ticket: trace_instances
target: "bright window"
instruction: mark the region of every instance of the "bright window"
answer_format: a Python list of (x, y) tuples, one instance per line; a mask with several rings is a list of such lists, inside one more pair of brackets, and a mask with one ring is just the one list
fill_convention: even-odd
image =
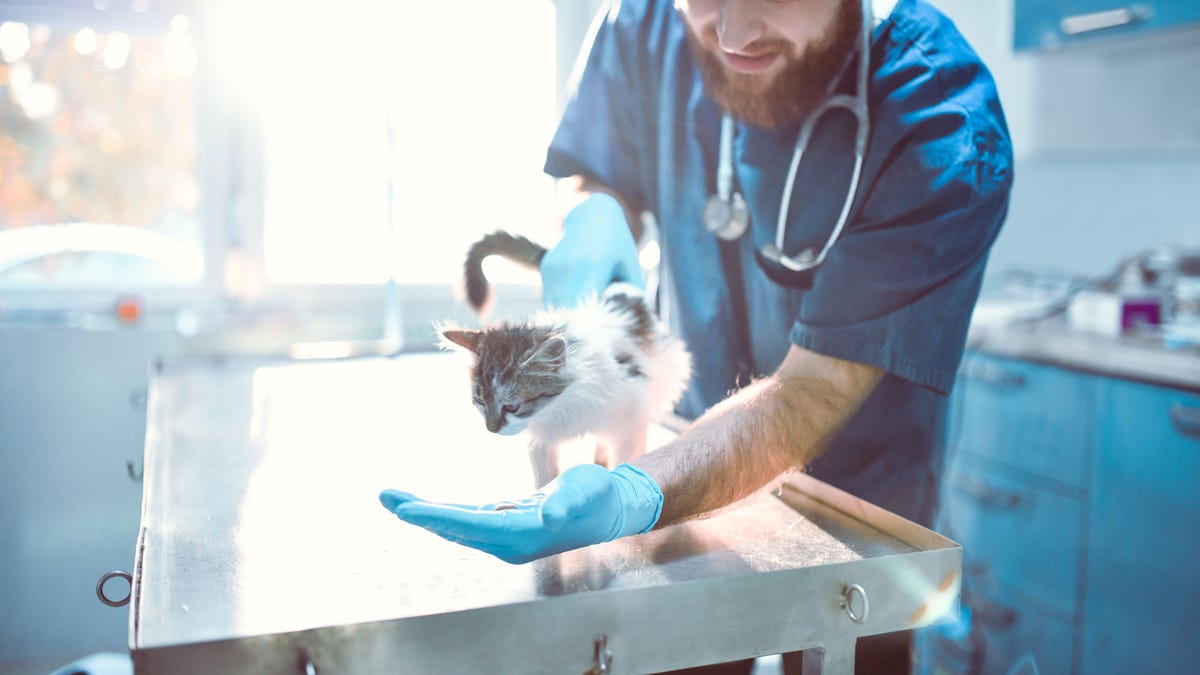
[[(378, 284), (392, 278), (401, 283), (454, 283), (469, 243), (501, 225), (547, 241), (552, 230), (553, 185), (541, 170), (555, 115), (554, 5), (548, 0), (499, 3), (493, 0), (412, 3), (340, 2), (335, 12), (306, 10), (299, 3), (288, 3), (284, 12), (263, 14), (262, 46), (237, 67), (253, 84), (246, 88), (261, 112), (264, 167), (262, 267), (268, 284)], [(521, 274), (500, 269), (498, 281)]]
[[(227, 292), (266, 295), (283, 286), (455, 283), (469, 242), (500, 226), (552, 244), (554, 230), (552, 181), (541, 170), (555, 119), (555, 8), (551, 0), (428, 2), (295, 3), (272, 0), (188, 3), (176, 0), (30, 2), (0, 28), (0, 288), (196, 286), (206, 276), (223, 281)], [(490, 271), (495, 281), (536, 281), (525, 272), (500, 264)], [(123, 25), (125, 19), (156, 15), (162, 20), (151, 29)], [(65, 12), (86, 20), (58, 21)]]
[(188, 17), (179, 15), (150, 32), (87, 27), (86, 23), (11, 20), (0, 23), (0, 288), (78, 288), (184, 286), (199, 283), (204, 271), (196, 162), (195, 70), (197, 57)]

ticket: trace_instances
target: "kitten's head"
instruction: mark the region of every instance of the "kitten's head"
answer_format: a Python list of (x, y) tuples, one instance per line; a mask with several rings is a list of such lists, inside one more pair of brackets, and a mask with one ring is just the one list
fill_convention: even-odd
[(548, 327), (521, 325), (500, 324), (479, 330), (445, 326), (440, 328), (443, 347), (466, 351), (474, 355), (471, 380), (473, 402), (484, 417), (488, 430), (503, 435), (514, 435), (524, 430), (531, 420), (555, 400), (572, 381), (566, 372), (567, 341), (560, 331)]

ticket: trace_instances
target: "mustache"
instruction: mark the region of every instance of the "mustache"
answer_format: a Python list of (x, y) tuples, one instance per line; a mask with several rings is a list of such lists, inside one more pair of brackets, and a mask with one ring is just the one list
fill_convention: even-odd
[(685, 34), (689, 49), (708, 93), (717, 104), (738, 119), (764, 128), (777, 129), (789, 124), (797, 124), (820, 104), (856, 50), (862, 21), (862, 8), (858, 2), (844, 0), (826, 37), (801, 46), (772, 37), (765, 37), (747, 45), (739, 54), (746, 56), (764, 55), (770, 51), (781, 54), (786, 62), (774, 78), (731, 72), (721, 53), (716, 27), (712, 25), (697, 28), (688, 24)]
[[(755, 41), (736, 53), (741, 56), (753, 58), (781, 53), (788, 53), (790, 49), (790, 44), (784, 40), (767, 38)], [(710, 26), (705, 28), (701, 37), (704, 44), (717, 52), (725, 51), (720, 47), (720, 41), (715, 27)]]

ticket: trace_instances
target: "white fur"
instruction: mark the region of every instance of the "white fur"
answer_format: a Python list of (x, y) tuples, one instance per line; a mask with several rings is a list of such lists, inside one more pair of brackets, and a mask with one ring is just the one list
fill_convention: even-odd
[[(629, 331), (630, 319), (612, 312), (599, 298), (589, 298), (573, 309), (545, 312), (537, 320), (563, 326), (569, 339), (565, 369), (572, 382), (551, 404), (530, 419), (526, 429), (533, 438), (532, 459), (539, 484), (558, 474), (557, 447), (564, 442), (589, 434), (593, 435), (597, 444), (595, 461), (610, 468), (645, 454), (649, 425), (671, 410), (682, 394), (691, 375), (691, 358), (682, 341), (669, 335), (664, 326), (658, 324), (653, 346), (648, 352)], [(624, 284), (609, 286), (605, 295), (622, 292), (640, 299), (644, 295), (635, 287)], [(629, 354), (633, 359), (632, 364), (620, 364), (613, 359), (616, 353)], [(629, 375), (629, 365), (635, 365), (644, 376)]]
[[(555, 399), (520, 426), (509, 425), (498, 432), (506, 435), (525, 430), (531, 439), (531, 459), (539, 487), (558, 474), (558, 445), (589, 434), (597, 441), (596, 462), (611, 468), (645, 454), (649, 426), (671, 410), (682, 394), (691, 376), (691, 357), (681, 340), (669, 335), (664, 325), (657, 324), (652, 348), (647, 351), (629, 331), (630, 318), (611, 311), (601, 298), (591, 297), (570, 309), (553, 309), (536, 314), (531, 320), (534, 324), (559, 327), (568, 339), (564, 370), (571, 383)], [(622, 293), (645, 300), (643, 291), (629, 284), (613, 284), (604, 294)], [(628, 364), (616, 363), (614, 354), (629, 354), (633, 361)], [(631, 364), (639, 369), (643, 376), (631, 375), (628, 370)]]

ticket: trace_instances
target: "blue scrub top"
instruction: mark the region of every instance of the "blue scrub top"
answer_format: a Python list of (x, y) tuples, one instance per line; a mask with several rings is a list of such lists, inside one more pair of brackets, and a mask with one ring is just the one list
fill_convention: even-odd
[[(808, 470), (815, 476), (916, 521), (930, 525), (937, 505), (936, 487), (942, 470), (946, 398), (962, 355), (971, 311), (977, 298), (988, 252), (1004, 220), (1012, 181), (1012, 157), (1007, 127), (991, 75), (949, 20), (922, 0), (901, 0), (873, 32), (868, 103), (872, 125), (862, 179), (846, 228), (805, 289), (785, 288), (769, 279), (755, 261), (755, 249), (774, 240), (780, 200), (799, 125), (772, 131), (738, 123), (734, 154), (736, 183), (749, 204), (752, 228), (739, 241), (723, 242), (707, 232), (700, 217), (706, 198), (715, 192), (721, 111), (708, 95), (689, 53), (684, 24), (669, 0), (616, 1), (599, 26), (547, 156), (546, 171), (553, 176), (588, 175), (608, 185), (658, 221), (663, 258), (659, 301), (671, 326), (695, 355), (695, 376), (679, 407), (680, 414), (694, 418), (734, 389), (775, 370), (792, 343), (825, 355), (878, 366), (888, 373), (857, 413)], [(848, 114), (834, 113), (820, 120), (797, 175), (788, 217), (785, 251), (793, 255), (805, 246), (821, 247), (831, 232), (847, 190), (854, 149), (854, 123)], [(838, 89), (853, 92), (855, 70), (851, 66)]]

